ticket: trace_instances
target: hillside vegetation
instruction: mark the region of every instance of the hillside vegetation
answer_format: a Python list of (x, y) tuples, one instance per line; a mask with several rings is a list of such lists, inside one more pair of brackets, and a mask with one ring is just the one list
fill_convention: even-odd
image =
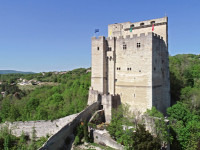
[[(155, 132), (156, 136), (152, 136), (148, 131), (145, 131), (145, 129), (137, 119), (136, 114), (132, 114), (128, 111), (127, 106), (122, 106), (122, 108), (118, 108), (117, 111), (113, 109), (113, 115), (112, 120), (110, 124), (107, 129), (112, 137), (118, 142), (124, 145), (127, 150), (156, 150), (160, 149), (162, 143), (163, 147), (168, 141), (171, 145), (171, 150), (195, 150), (200, 149), (200, 56), (197, 55), (187, 54), (182, 55), (170, 56), (169, 60), (170, 64), (170, 71), (171, 93), (172, 101), (174, 105), (167, 109), (169, 124), (165, 123), (163, 114), (157, 111), (154, 106), (151, 110), (147, 110), (146, 114), (152, 117), (160, 118), (157, 120), (155, 120)], [(130, 126), (134, 128), (123, 130), (123, 129), (122, 125)]]
[[(1, 95), (0, 108), (0, 118), (1, 122), (7, 121), (11, 121), (40, 120), (51, 120), (66, 116), (71, 114), (78, 113), (86, 107), (87, 103), (88, 92), (90, 84), (90, 73), (86, 73), (86, 69), (75, 69), (77, 70), (70, 71), (64, 74), (45, 73), (45, 75), (39, 74), (22, 75), (18, 74), (0, 75), (2, 84), (0, 86), (0, 91), (5, 91), (6, 95), (4, 98)], [(55, 82), (59, 83), (55, 86), (50, 85), (46, 85), (40, 86), (31, 91), (29, 90), (25, 90), (23, 91), (19, 89), (16, 83), (18, 78), (31, 79), (36, 79), (40, 81), (51, 82)], [(31, 85), (34, 87), (35, 85)]]
[(9, 70), (0, 70), (0, 74), (14, 74), (18, 73), (23, 74), (33, 74), (33, 72), (25, 72), (21, 71)]
[(171, 148), (178, 150), (186, 150), (184, 149), (193, 150), (200, 149), (200, 56), (191, 54), (186, 54), (182, 55), (177, 55), (170, 58), (170, 72), (171, 92), (172, 102), (175, 103), (172, 107), (168, 108), (167, 112), (169, 116), (171, 136), (173, 137), (172, 145)]
[[(154, 108), (147, 111), (148, 115), (161, 118), (160, 122), (156, 122), (156, 137), (154, 137), (142, 126), (137, 121), (137, 116), (132, 115), (129, 113), (124, 115), (122, 111), (117, 111), (117, 113), (113, 110), (115, 114), (108, 129), (113, 138), (120, 143), (124, 145), (129, 149), (150, 149), (160, 147), (160, 143), (167, 141), (171, 143), (171, 149), (178, 150), (193, 150), (200, 149), (200, 56), (191, 54), (181, 54), (183, 55), (170, 56), (169, 58), (172, 105), (167, 111), (169, 122), (168, 126), (164, 122), (164, 116)], [(91, 74), (85, 69), (76, 69), (62, 74), (50, 72), (43, 74), (42, 73), (25, 75), (19, 74), (0, 75), (0, 91), (5, 93), (4, 97), (0, 94), (0, 121), (2, 122), (6, 121), (29, 120), (38, 120), (42, 119), (46, 120), (51, 119), (51, 120), (79, 112), (85, 108), (87, 104), (88, 92), (90, 84), (90, 80)], [(29, 88), (19, 88), (17, 83), (22, 81), (22, 79), (29, 81)], [(123, 123), (129, 126), (136, 126), (135, 132), (131, 129), (123, 130), (122, 127)], [(6, 139), (0, 136), (0, 147), (2, 142), (6, 143)], [(41, 84), (45, 82), (50, 84)], [(171, 131), (169, 135), (167, 131)], [(127, 115), (131, 118), (126, 118)]]

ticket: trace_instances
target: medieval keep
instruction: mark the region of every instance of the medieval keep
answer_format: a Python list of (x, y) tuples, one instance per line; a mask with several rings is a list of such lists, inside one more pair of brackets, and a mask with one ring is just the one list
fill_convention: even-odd
[[(92, 37), (92, 66), (91, 85), (88, 104), (90, 104), (97, 99), (101, 99), (104, 111), (107, 118), (111, 117), (111, 108), (112, 108), (121, 103), (125, 103), (129, 104), (132, 111), (137, 111), (144, 113), (147, 109), (151, 109), (153, 105), (160, 111), (165, 114), (166, 110), (170, 105), (170, 82), (169, 75), (168, 42), (168, 17), (156, 19), (131, 23), (133, 22), (117, 23), (108, 25), (108, 37), (106, 38), (102, 36), (98, 37)], [(111, 119), (107, 119), (108, 122)]]

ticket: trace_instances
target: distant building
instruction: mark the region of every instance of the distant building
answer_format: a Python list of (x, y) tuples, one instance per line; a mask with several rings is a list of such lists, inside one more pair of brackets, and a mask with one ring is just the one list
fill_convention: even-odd
[(4, 97), (6, 96), (6, 92), (4, 91), (0, 93), (2, 94), (1, 95)]

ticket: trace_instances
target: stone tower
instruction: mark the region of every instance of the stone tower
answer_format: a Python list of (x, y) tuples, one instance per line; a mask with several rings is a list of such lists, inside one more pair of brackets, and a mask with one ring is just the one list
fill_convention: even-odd
[[(118, 95), (121, 102), (129, 104), (132, 111), (139, 111), (142, 113), (154, 106), (160, 111), (165, 114), (166, 110), (170, 105), (170, 90), (168, 48), (168, 17), (132, 23), (131, 22), (119, 23), (108, 25), (108, 37), (106, 38), (102, 36), (98, 37), (92, 37), (92, 63), (91, 90), (96, 91), (102, 95), (111, 95), (113, 96)], [(112, 107), (115, 100), (111, 98), (110, 101), (110, 107)]]

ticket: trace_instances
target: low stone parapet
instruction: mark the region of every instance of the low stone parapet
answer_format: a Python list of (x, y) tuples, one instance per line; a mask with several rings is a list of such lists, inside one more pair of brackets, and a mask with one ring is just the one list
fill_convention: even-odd
[(74, 119), (78, 114), (79, 113), (71, 115), (62, 118), (51, 121), (51, 120), (46, 121), (44, 120), (32, 121), (28, 121), (22, 122), (24, 121), (11, 122), (7, 122), (0, 124), (0, 128), (7, 127), (10, 129), (12, 134), (18, 137), (23, 133), (31, 138), (32, 136), (33, 131), (35, 132), (36, 136), (36, 138), (39, 138), (48, 135), (50, 136), (54, 134), (60, 130), (63, 127)]

